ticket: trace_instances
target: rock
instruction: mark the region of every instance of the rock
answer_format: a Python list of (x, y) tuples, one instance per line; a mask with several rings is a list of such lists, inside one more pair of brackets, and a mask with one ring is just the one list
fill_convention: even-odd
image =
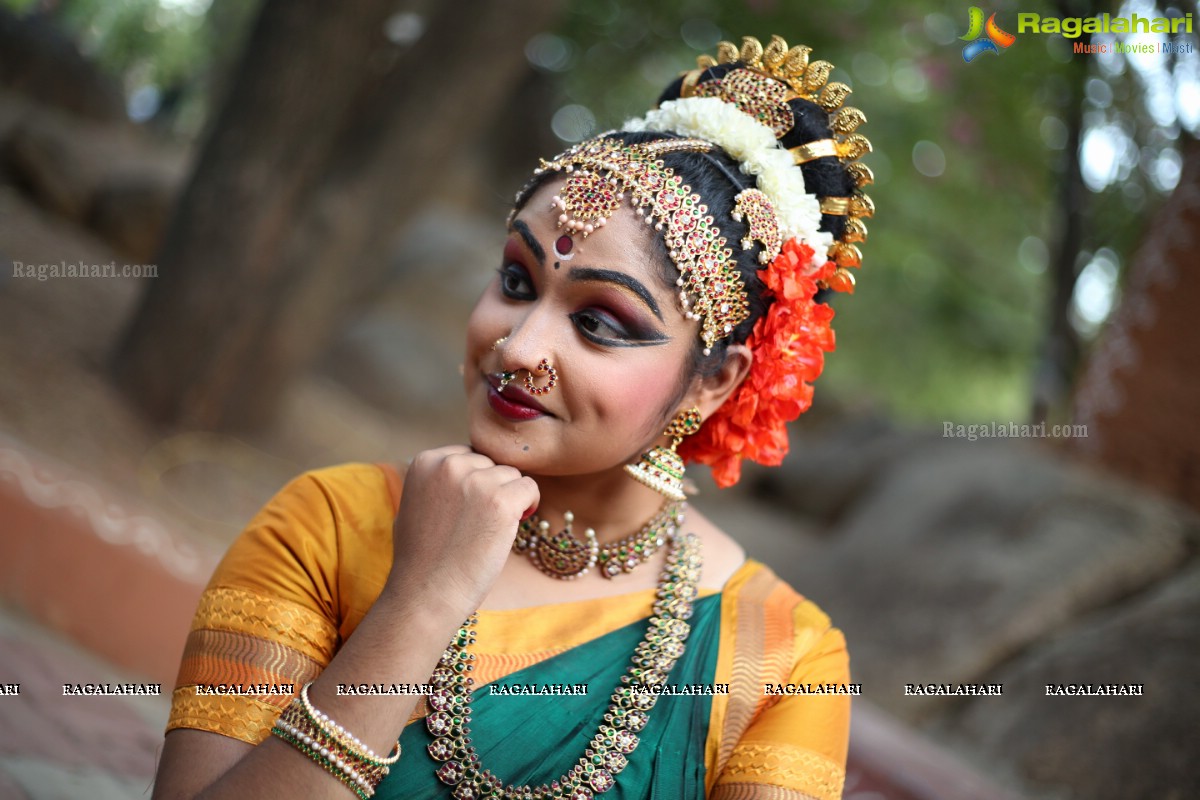
[(791, 427), (789, 434), (792, 438), (790, 453), (778, 468), (746, 471), (748, 481), (763, 499), (789, 508), (802, 515), (831, 526), (837, 522), (890, 466), (910, 453), (916, 444), (929, 438), (921, 432), (900, 430), (878, 415), (825, 414), (829, 419), (807, 418), (821, 412), (815, 407)]
[(89, 224), (103, 238), (117, 250), (141, 263), (151, 263), (155, 257), (169, 220), (177, 189), (175, 183), (165, 176), (148, 172), (120, 174), (109, 179), (97, 189), (92, 203)]
[(857, 505), (828, 546), (796, 566), (794, 579), (847, 632), (855, 680), (863, 683), (864, 694), (902, 718), (917, 720), (947, 708), (947, 697), (903, 696), (904, 683), (980, 682), (995, 666), (1079, 616), (1145, 587), (1175, 570), (1186, 556), (1188, 536), (1195, 534), (1195, 518), (1179, 507), (1067, 464), (1045, 449), (1006, 441), (939, 439), (911, 449), (909, 456), (895, 461)]
[(95, 178), (80, 159), (61, 128), (42, 119), (30, 119), (16, 126), (4, 143), (0, 158), (4, 165), (4, 171), (30, 195), (46, 208), (73, 221), (83, 222), (90, 205)]
[[(969, 741), (984, 760), (1007, 762), (1033, 787), (1064, 792), (1055, 796), (1104, 800), (1200, 797), (1200, 735), (1196, 734), (1200, 711), (1200, 682), (1196, 671), (1200, 656), (1200, 566), (1194, 566), (1144, 596), (1079, 624), (1027, 652), (989, 677), (989, 682), (1003, 682), (1005, 694), (1002, 704), (983, 697), (971, 700), (958, 720), (946, 726), (946, 733), (958, 741)], [(1144, 696), (1084, 697), (1045, 696), (1045, 685), (1071, 683), (1143, 683)]]

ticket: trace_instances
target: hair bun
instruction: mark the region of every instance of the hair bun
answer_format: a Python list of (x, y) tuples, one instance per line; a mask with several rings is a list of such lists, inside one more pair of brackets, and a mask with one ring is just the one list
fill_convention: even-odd
[(801, 44), (790, 48), (782, 37), (775, 35), (765, 47), (756, 37), (743, 37), (741, 48), (729, 41), (719, 42), (716, 56), (700, 55), (695, 69), (685, 73), (668, 88), (659, 102), (692, 97), (718, 97), (773, 130), (780, 147), (788, 150), (803, 173), (806, 190), (820, 200), (821, 228), (836, 239), (825, 253), (839, 267), (834, 277), (823, 283), (823, 287), (852, 292), (855, 278), (847, 269), (860, 266), (862, 256), (856, 244), (866, 240), (867, 230), (863, 219), (874, 214), (874, 205), (861, 189), (874, 180), (870, 169), (856, 161), (871, 151), (870, 141), (856, 130), (867, 121), (860, 109), (843, 104), (852, 91), (846, 84), (828, 80), (834, 68), (829, 61), (811, 59), (812, 48)]

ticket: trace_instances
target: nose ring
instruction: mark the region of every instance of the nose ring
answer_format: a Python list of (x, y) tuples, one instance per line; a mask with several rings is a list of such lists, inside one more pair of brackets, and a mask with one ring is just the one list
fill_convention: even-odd
[[(499, 381), (499, 387), (500, 391), (504, 390), (508, 384), (512, 382), (516, 377), (516, 372), (504, 371), (497, 374)], [(493, 351), (497, 351), (502, 344), (507, 340), (508, 335), (496, 339), (491, 348)]]
[[(524, 385), (527, 391), (534, 395), (543, 395), (549, 393), (557, 383), (558, 379), (556, 370), (549, 363), (544, 357), (533, 371), (528, 371), (524, 381)], [(535, 386), (533, 379), (533, 373), (534, 371), (548, 374), (548, 382), (542, 386)]]

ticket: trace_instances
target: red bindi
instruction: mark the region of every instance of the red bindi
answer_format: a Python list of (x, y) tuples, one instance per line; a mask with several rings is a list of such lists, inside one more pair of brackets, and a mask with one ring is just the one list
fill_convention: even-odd
[(555, 241), (555, 251), (561, 256), (565, 256), (570, 253), (573, 247), (573, 239), (569, 236), (564, 234)]

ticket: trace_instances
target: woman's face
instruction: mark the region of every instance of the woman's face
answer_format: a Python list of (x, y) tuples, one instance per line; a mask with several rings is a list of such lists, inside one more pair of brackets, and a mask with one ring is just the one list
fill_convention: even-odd
[[(550, 202), (563, 183), (559, 180), (543, 184), (511, 222), (498, 273), (474, 308), (468, 326), (464, 377), (472, 448), (495, 460), (534, 475), (590, 474), (628, 463), (657, 438), (676, 409), (667, 405), (677, 398), (698, 332), (698, 323), (684, 318), (676, 293), (665, 288), (651, 229), (624, 203), (604, 227), (585, 238), (577, 233), (565, 255), (556, 250), (556, 241), (563, 235)], [(524, 386), (525, 376), (533, 369), (535, 386), (546, 385), (548, 377), (535, 369), (545, 358), (557, 373), (557, 385), (548, 393), (533, 397)], [(518, 377), (501, 390), (497, 372), (516, 372)], [(500, 337), (508, 337), (497, 349), (492, 346)]]

